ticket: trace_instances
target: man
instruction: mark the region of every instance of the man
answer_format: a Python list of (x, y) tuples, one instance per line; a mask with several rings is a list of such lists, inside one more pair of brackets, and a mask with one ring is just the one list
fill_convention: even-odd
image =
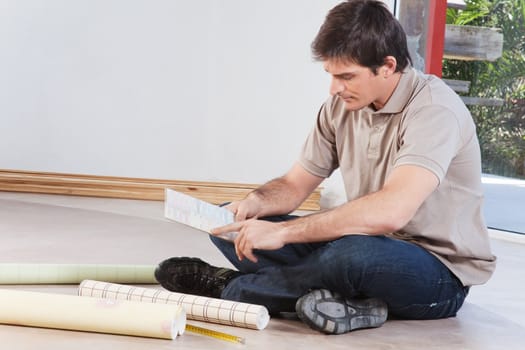
[[(313, 53), (331, 76), (330, 97), (321, 108), (315, 126), (306, 141), (298, 162), (283, 176), (265, 184), (240, 201), (227, 205), (235, 215), (236, 222), (213, 230), (212, 234), (218, 236), (230, 232), (238, 232), (233, 243), (216, 237), (211, 239), (239, 271), (211, 266), (197, 258), (172, 258), (162, 262), (155, 273), (158, 281), (169, 290), (265, 305), (273, 313), (296, 311), (299, 318), (311, 327), (324, 333), (338, 334), (361, 328), (378, 327), (384, 323), (388, 313), (394, 317), (412, 319), (433, 319), (455, 316), (472, 285), (486, 283), (495, 268), (495, 258), (490, 251), (487, 231), (481, 215), (482, 193), (480, 178), (480, 152), (472, 117), (458, 96), (436, 77), (423, 75), (412, 68), (405, 35), (399, 23), (380, 1), (348, 0), (330, 11), (312, 45)], [(295, 210), (320, 183), (337, 168), (341, 168), (348, 200), (341, 206), (302, 217), (282, 216)]]

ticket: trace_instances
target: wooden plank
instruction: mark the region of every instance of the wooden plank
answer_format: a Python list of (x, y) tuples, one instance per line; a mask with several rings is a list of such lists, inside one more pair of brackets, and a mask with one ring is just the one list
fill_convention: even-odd
[(447, 3), (447, 7), (449, 8), (460, 9), (462, 10), (467, 8), (466, 4), (464, 0), (448, 0)]
[(494, 98), (487, 98), (473, 97), (461, 96), (461, 97), (463, 101), (466, 105), (470, 105), (491, 106), (501, 106), (505, 103), (502, 99)]
[(449, 59), (470, 60), (484, 60), (493, 61), (501, 57), (503, 49), (503, 35), (498, 29), (494, 28), (481, 27), (461, 25), (446, 25), (445, 40), (445, 44), (443, 58)]
[(458, 80), (448, 79), (442, 79), (444, 82), (456, 92), (465, 92), (463, 93), (469, 92), (469, 90), (471, 82), (469, 81)]
[[(188, 181), (118, 177), (75, 174), (5, 170), (0, 170), (0, 191), (22, 192), (52, 194), (114, 198), (136, 199), (143, 200), (164, 200), (164, 189), (168, 187), (214, 204), (218, 204), (241, 199), (260, 185), (253, 184)], [(317, 188), (302, 204), (298, 209), (303, 210), (320, 210), (320, 196), (321, 188)]]

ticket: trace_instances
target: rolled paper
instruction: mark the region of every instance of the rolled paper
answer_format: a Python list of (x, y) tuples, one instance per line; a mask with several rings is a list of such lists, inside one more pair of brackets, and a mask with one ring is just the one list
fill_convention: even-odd
[(117, 283), (155, 284), (158, 283), (155, 279), (154, 275), (155, 265), (123, 265), (101, 264), (41, 264), (19, 263), (0, 263), (0, 284), (77, 284), (86, 279), (94, 279)]
[(182, 307), (175, 305), (162, 305), (121, 300), (114, 300), (95, 298), (83, 298), (78, 296), (13, 290), (0, 289), (0, 323), (6, 324), (105, 333), (157, 338), (170, 339), (175, 339), (177, 335), (183, 333), (186, 325), (186, 316)]
[(137, 287), (90, 280), (84, 280), (79, 287), (79, 295), (82, 296), (123, 300), (130, 300), (150, 303), (171, 304), (179, 305), (184, 308), (188, 319), (253, 329), (262, 330), (267, 326), (270, 318), (267, 310), (264, 306), (232, 301), (187, 294), (164, 291), (164, 290)]

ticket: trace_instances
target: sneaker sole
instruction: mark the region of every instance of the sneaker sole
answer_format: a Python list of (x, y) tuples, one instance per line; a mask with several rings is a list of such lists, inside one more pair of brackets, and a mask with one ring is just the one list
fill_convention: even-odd
[(373, 298), (369, 299), (354, 299), (346, 300), (338, 294), (327, 290), (316, 290), (302, 297), (297, 301), (296, 308), (297, 314), (300, 319), (309, 326), (314, 329), (329, 334), (341, 334), (358, 329), (379, 327), (386, 321), (388, 313), (387, 305), (382, 300)]

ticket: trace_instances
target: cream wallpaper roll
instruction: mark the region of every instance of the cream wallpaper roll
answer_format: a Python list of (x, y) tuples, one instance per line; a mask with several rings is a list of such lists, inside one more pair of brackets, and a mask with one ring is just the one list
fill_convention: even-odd
[(78, 296), (0, 289), (0, 323), (17, 325), (105, 333), (169, 339), (175, 339), (177, 335), (183, 333), (186, 325), (186, 316), (184, 310), (179, 305), (163, 305), (122, 300), (115, 300), (95, 298), (83, 298)]

